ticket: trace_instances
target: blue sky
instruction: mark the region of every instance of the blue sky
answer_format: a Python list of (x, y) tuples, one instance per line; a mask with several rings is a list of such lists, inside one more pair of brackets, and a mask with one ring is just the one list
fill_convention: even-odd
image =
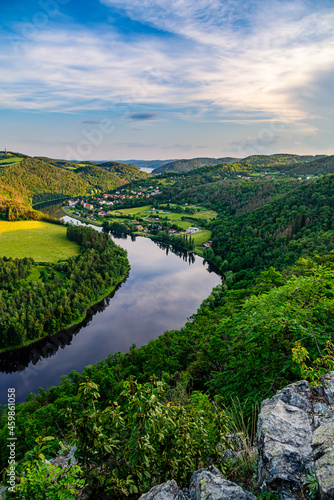
[(334, 71), (334, 0), (238, 0), (25, 0), (1, 1), (0, 96), (0, 147), (29, 154), (81, 160), (187, 158), (201, 156), (223, 157), (286, 152), (301, 154), (334, 154), (334, 94), (332, 90)]

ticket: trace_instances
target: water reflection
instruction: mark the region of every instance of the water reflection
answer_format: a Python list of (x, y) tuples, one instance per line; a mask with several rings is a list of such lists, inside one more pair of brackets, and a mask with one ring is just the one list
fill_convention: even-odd
[(153, 240), (153, 241), (160, 249), (165, 250), (166, 256), (170, 252), (176, 255), (180, 258), (181, 258), (190, 265), (195, 263), (195, 257), (194, 253), (174, 246), (168, 243), (160, 241), (157, 241)]
[(207, 265), (203, 266), (203, 259), (188, 252), (174, 248), (167, 244), (153, 241), (143, 237), (121, 239), (113, 237), (114, 241), (127, 251), (131, 267), (128, 277), (115, 292), (95, 306), (91, 308), (85, 320), (79, 325), (42, 340), (25, 348), (0, 354), (0, 403), (6, 402), (7, 387), (16, 387), (17, 402), (24, 400), (30, 392), (37, 392), (40, 386), (47, 388), (60, 383), (61, 377), (74, 370), (81, 372), (85, 366), (93, 364), (118, 351), (126, 352), (133, 343), (140, 346), (157, 337), (167, 330), (178, 329), (182, 327), (190, 316), (194, 314), (202, 302), (221, 281), (218, 275), (210, 271)]
[(85, 318), (82, 322), (67, 329), (62, 330), (54, 335), (50, 335), (28, 346), (0, 353), (0, 372), (8, 374), (24, 371), (31, 362), (34, 366), (41, 360), (53, 357), (59, 349), (63, 349), (67, 346), (71, 345), (73, 337), (77, 335), (83, 328), (90, 324), (95, 315), (104, 311), (109, 305), (116, 292), (126, 281), (129, 275), (129, 273), (122, 283), (120, 283), (110, 295), (89, 309)]

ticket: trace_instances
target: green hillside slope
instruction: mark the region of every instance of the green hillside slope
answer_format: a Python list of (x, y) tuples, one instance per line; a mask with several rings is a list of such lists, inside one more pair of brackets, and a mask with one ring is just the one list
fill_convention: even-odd
[(281, 165), (292, 165), (300, 163), (312, 162), (319, 159), (324, 158), (324, 155), (318, 155), (314, 156), (310, 155), (304, 155), (302, 156), (294, 154), (275, 154), (271, 155), (255, 155), (249, 156), (241, 160), (240, 162), (251, 166), (270, 167)]
[(324, 157), (311, 162), (303, 163), (290, 170), (290, 174), (295, 175), (318, 175), (325, 174), (334, 173), (334, 156), (327, 156), (329, 157)]
[[(96, 165), (88, 165), (77, 168), (73, 171), (67, 169), (62, 165), (56, 166), (49, 161), (45, 162), (34, 158), (25, 158), (21, 162), (10, 165), (0, 171), (0, 212), (8, 217), (9, 213), (11, 219), (16, 218), (18, 213), (25, 213), (28, 209), (31, 217), (31, 205), (74, 196), (85, 195), (86, 193), (93, 194), (103, 191), (110, 190), (123, 185), (133, 179), (147, 178), (148, 174), (139, 171), (134, 167), (124, 166), (113, 171), (109, 171)], [(58, 160), (53, 161), (57, 164)]]
[(245, 286), (254, 280), (260, 270), (272, 265), (281, 269), (294, 263), (297, 258), (306, 255), (323, 254), (334, 249), (334, 220), (333, 216), (334, 198), (334, 176), (330, 175), (294, 189), (281, 197), (256, 209), (232, 218), (223, 216), (212, 223), (213, 239), (212, 251), (219, 257), (217, 261), (223, 271), (230, 270), (237, 273), (236, 279), (241, 281), (240, 286)]
[(154, 174), (161, 174), (171, 172), (188, 172), (195, 169), (207, 166), (213, 166), (225, 163), (235, 163), (244, 165), (248, 167), (275, 167), (284, 165), (288, 166), (300, 163), (311, 162), (323, 158), (325, 155), (316, 155), (318, 156), (306, 155), (302, 156), (293, 154), (275, 154), (271, 155), (253, 155), (242, 159), (230, 157), (220, 158), (198, 158), (174, 161), (154, 170)]
[(207, 158), (199, 158), (178, 160), (167, 164), (154, 170), (154, 174), (159, 174), (171, 172), (187, 172), (197, 168), (203, 167), (211, 165), (214, 166), (223, 163), (234, 163), (239, 161), (239, 159), (235, 158), (228, 157), (224, 158)]
[(145, 172), (140, 171), (136, 166), (130, 165), (118, 162), (105, 162), (98, 164), (99, 167), (107, 170), (111, 173), (115, 174), (128, 181), (132, 181), (149, 178), (151, 176)]

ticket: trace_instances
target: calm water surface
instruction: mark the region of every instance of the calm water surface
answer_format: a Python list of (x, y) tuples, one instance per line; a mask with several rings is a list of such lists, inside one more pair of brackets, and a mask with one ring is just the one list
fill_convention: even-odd
[(47, 388), (60, 383), (61, 377), (73, 370), (81, 372), (85, 366), (93, 364), (118, 351), (126, 352), (133, 343), (140, 346), (157, 337), (167, 330), (177, 329), (184, 325), (188, 317), (195, 313), (201, 303), (221, 281), (220, 277), (209, 269), (201, 257), (183, 253), (177, 255), (168, 248), (164, 248), (147, 238), (139, 237), (135, 240), (114, 238), (115, 242), (127, 250), (131, 268), (127, 278), (112, 295), (91, 309), (85, 321), (80, 325), (42, 340), (26, 348), (0, 354), (0, 403), (6, 403), (7, 387), (15, 387), (18, 401), (23, 401), (30, 392), (37, 392), (39, 387)]

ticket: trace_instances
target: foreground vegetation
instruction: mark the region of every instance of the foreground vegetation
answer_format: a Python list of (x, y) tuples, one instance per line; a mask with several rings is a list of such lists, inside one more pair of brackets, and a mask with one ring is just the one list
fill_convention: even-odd
[[(221, 453), (222, 447), (234, 446), (226, 442), (226, 436), (234, 421), (233, 411), (228, 409), (237, 398), (244, 402), (246, 414), (251, 414), (252, 403), (258, 403), (286, 384), (299, 378), (301, 373), (291, 357), (296, 340), (308, 350), (311, 359), (316, 359), (325, 348), (334, 326), (334, 253), (315, 261), (303, 259), (283, 275), (271, 268), (260, 276), (257, 284), (252, 290), (228, 291), (222, 286), (217, 287), (184, 329), (168, 332), (140, 348), (132, 347), (128, 353), (111, 355), (107, 359), (85, 369), (82, 375), (74, 372), (64, 378), (60, 386), (42, 392), (16, 407), (16, 431), (19, 459), (33, 448), (36, 436), (55, 436), (45, 453), (48, 457), (67, 446), (76, 443), (82, 469), (80, 476), (92, 486), (96, 498), (119, 498), (132, 493), (134, 499), (157, 482), (173, 478), (182, 486), (186, 485), (193, 470), (214, 461), (228, 476), (235, 473)], [(2, 465), (6, 462), (7, 415), (5, 411), (1, 421), (0, 443)], [(30, 464), (28, 454), (25, 460)]]

